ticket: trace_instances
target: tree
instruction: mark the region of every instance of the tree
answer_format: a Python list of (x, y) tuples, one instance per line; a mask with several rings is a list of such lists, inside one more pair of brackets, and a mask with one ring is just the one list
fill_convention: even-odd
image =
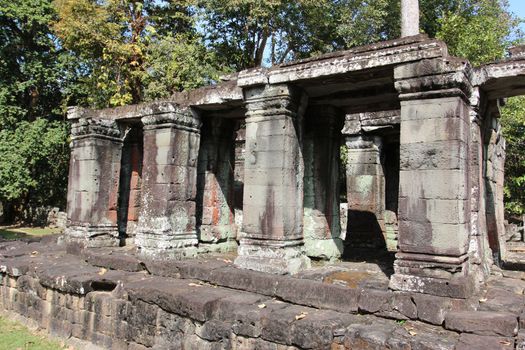
[(55, 13), (50, 1), (32, 0), (0, 0), (0, 129), (13, 128), (20, 120), (33, 120), (38, 116), (59, 117), (61, 113), (59, 108), (62, 95), (61, 91), (62, 63), (63, 58), (53, 39), (48, 23), (54, 19)]
[(437, 31), (437, 37), (445, 41), (449, 47), (449, 51), (453, 55), (466, 58), (474, 65), (490, 62), (504, 57), (505, 51), (512, 43), (511, 34), (517, 34), (519, 21), (509, 13), (507, 0), (467, 0), (459, 4), (456, 8), (445, 13), (443, 17), (437, 20), (440, 27)]
[[(184, 83), (175, 83), (171, 75), (185, 74), (172, 70), (177, 68), (183, 71), (199, 66), (208, 67), (211, 63), (197, 34), (194, 30), (190, 2), (152, 1), (108, 0), (104, 1), (86, 0), (56, 0), (55, 5), (59, 14), (59, 20), (54, 23), (54, 28), (63, 45), (81, 60), (85, 90), (90, 92), (78, 104), (96, 107), (116, 106), (140, 102), (148, 98), (164, 96), (189, 86), (193, 87), (202, 85), (215, 78), (214, 70), (199, 70), (203, 75), (186, 74)], [(181, 60), (180, 56), (175, 57), (174, 53), (181, 54), (188, 52), (199, 53), (190, 60)], [(170, 89), (159, 95), (159, 86)], [(166, 54), (161, 59), (158, 54)]]
[(508, 214), (513, 215), (521, 215), (525, 214), (525, 96), (521, 96), (508, 99), (506, 104), (502, 111), (501, 123), (503, 134), (506, 140), (505, 182), (505, 208)]

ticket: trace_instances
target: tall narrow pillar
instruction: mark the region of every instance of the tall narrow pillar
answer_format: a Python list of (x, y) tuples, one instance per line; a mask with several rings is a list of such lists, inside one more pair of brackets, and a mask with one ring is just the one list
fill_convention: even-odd
[(115, 121), (102, 119), (87, 119), (81, 118), (72, 125), (71, 136), (71, 152), (68, 187), (66, 237), (67, 243), (77, 243), (86, 247), (93, 247), (114, 246), (119, 245), (117, 221), (117, 204), (122, 144), (120, 131)]
[(401, 36), (404, 37), (418, 35), (419, 33), (419, 0), (401, 0)]
[(346, 171), (348, 210), (348, 218), (346, 240), (350, 247), (385, 248), (384, 228), (385, 192), (385, 176), (381, 158), (382, 140), (380, 136), (359, 135), (346, 137), (346, 145), (348, 154)]
[(143, 174), (140, 212), (136, 235), (135, 242), (141, 254), (147, 257), (164, 258), (178, 258), (195, 255), (198, 241), (196, 231), (195, 204), (196, 192), (197, 162), (200, 138), (200, 119), (187, 108), (182, 108), (173, 104), (167, 104), (161, 106), (156, 113), (142, 118), (144, 130)]
[(305, 122), (304, 153), (305, 172), (304, 179), (304, 235), (306, 252), (307, 256), (331, 260), (339, 258), (343, 250), (343, 245), (340, 237), (341, 231), (340, 223), (339, 206), (340, 183), (339, 179), (340, 153), (340, 139), (342, 124), (342, 116), (335, 108), (328, 106), (322, 106), (308, 109)]
[(237, 231), (234, 218), (234, 183), (235, 149), (235, 120), (213, 117), (203, 119), (202, 133), (198, 167), (197, 218), (199, 241), (207, 246), (209, 250), (220, 251), (235, 249), (237, 245), (235, 241)]
[(247, 109), (246, 128), (246, 139), (242, 236), (235, 264), (243, 268), (281, 274), (294, 273), (309, 265), (309, 259), (304, 255), (303, 236), (303, 180), (304, 170), (301, 140), (301, 117), (299, 112), (301, 99), (300, 92), (288, 85), (268, 85), (248, 89), (244, 91)]
[[(470, 91), (468, 67), (464, 61), (453, 59), (436, 59), (431, 61), (424, 61), (395, 68), (396, 87), (400, 93), (401, 105), (399, 226), (399, 251), (396, 255), (395, 272), (390, 281), (390, 287), (397, 290), (411, 291), (448, 297), (465, 298), (472, 294), (474, 285), (469, 273), (470, 199), (469, 159), (470, 133), (468, 95)], [(423, 80), (419, 74), (424, 71), (426, 75)]]

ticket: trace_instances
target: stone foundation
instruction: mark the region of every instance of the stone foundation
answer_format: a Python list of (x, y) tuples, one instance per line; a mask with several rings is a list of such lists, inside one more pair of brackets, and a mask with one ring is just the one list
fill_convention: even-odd
[(359, 273), (349, 266), (328, 266), (307, 270), (296, 277), (282, 276), (235, 268), (228, 256), (209, 256), (203, 259), (168, 262), (142, 260), (141, 256), (124, 249), (85, 249), (72, 256), (50, 239), (40, 242), (0, 242), (0, 313), (20, 316), (53, 334), (79, 345), (79, 339), (106, 349), (375, 349), (486, 350), (513, 349), (515, 345), (524, 346), (525, 273), (501, 271), (491, 276), (487, 288), (474, 297), (466, 300), (388, 290), (380, 274), (371, 273), (371, 266)]

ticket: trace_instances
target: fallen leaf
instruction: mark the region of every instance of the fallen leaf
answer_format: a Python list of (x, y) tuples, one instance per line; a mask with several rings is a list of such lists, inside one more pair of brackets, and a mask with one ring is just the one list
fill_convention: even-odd
[(107, 271), (107, 269), (103, 268), (102, 267), (98, 273), (100, 275), (104, 275)]
[(480, 301), (478, 302), (482, 302), (482, 303), (487, 301), (487, 298), (482, 298), (478, 300)]
[(295, 316), (295, 319), (298, 320), (305, 318), (308, 313), (309, 312), (301, 312), (300, 314)]
[(203, 285), (194, 283), (190, 283), (187, 285), (194, 287), (200, 287)]
[(34, 251), (30, 254), (33, 255), (37, 255), (38, 253), (38, 251)]
[(259, 304), (258, 307), (258, 308), (262, 309), (267, 307), (266, 306), (263, 302), (263, 304)]
[(509, 341), (503, 340), (499, 342), (501, 343), (499, 344), (506, 345), (511, 345), (511, 343)]
[(412, 336), (414, 336), (418, 334), (418, 333), (412, 330), (408, 330), (408, 333)]

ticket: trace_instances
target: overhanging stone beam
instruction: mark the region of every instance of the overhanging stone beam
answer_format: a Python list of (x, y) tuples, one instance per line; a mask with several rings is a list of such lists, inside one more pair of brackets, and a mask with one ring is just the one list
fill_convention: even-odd
[(182, 107), (175, 104), (167, 103), (154, 110), (155, 114), (146, 115), (141, 118), (144, 125), (144, 142), (142, 196), (141, 206), (135, 242), (141, 254), (147, 257), (162, 258), (176, 258), (195, 255), (198, 241), (196, 231), (196, 194), (197, 160), (199, 149), (201, 121), (199, 117), (188, 108)]
[(239, 72), (237, 84), (241, 87), (245, 87), (263, 84), (274, 84), (292, 82), (296, 82), (329, 77), (376, 68), (433, 58), (447, 56), (447, 46), (439, 40), (430, 39), (424, 34), (415, 36), (382, 42), (345, 51), (341, 51), (309, 59), (296, 61), (275, 66), (269, 69), (260, 68)]
[(303, 179), (304, 169), (302, 147), (302, 117), (305, 101), (300, 91), (290, 85), (264, 85), (244, 90), (247, 110), (246, 119), (246, 148), (245, 163), (242, 234), (238, 254), (235, 264), (243, 268), (275, 273), (294, 273), (309, 265), (309, 259), (304, 255), (303, 238)]

